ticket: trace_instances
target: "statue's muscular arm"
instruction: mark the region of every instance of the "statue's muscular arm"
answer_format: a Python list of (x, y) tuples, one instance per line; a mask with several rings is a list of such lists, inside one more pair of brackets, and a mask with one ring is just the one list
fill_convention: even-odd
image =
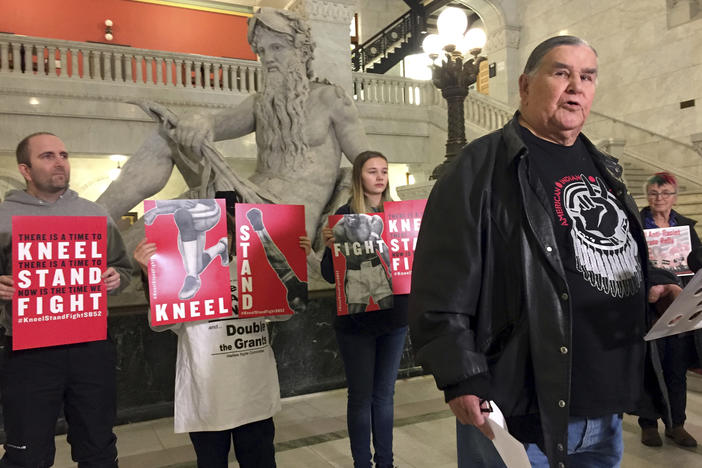
[(213, 116), (213, 139), (217, 141), (238, 138), (255, 131), (255, 119), (254, 110), (255, 96), (251, 95), (240, 104), (234, 108), (225, 110)]
[(359, 113), (350, 96), (337, 86), (332, 86), (327, 89), (323, 95), (323, 100), (330, 112), (331, 123), (337, 140), (342, 151), (352, 163), (358, 154), (369, 149), (369, 146), (364, 128), (360, 119)]
[(176, 138), (184, 147), (197, 154), (205, 141), (217, 141), (237, 138), (253, 132), (255, 128), (254, 106), (255, 96), (250, 96), (236, 107), (212, 115), (196, 114), (181, 119), (176, 130)]

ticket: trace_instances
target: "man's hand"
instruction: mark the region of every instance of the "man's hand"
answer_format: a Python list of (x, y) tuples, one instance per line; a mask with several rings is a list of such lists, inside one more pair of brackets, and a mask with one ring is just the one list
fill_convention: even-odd
[(213, 117), (197, 114), (192, 115), (180, 118), (178, 125), (175, 131), (175, 137), (177, 142), (186, 149), (200, 155), (200, 149), (205, 142), (213, 140)]
[(108, 267), (102, 275), (102, 278), (106, 286), (106, 290), (109, 292), (119, 287), (121, 280), (119, 273), (112, 267)]
[(0, 299), (5, 300), (12, 300), (14, 293), (14, 285), (12, 276), (8, 275), (0, 275)]
[(477, 396), (471, 395), (463, 395), (450, 400), (448, 403), (453, 413), (460, 422), (465, 425), (469, 424), (475, 426), (487, 437), (491, 440), (495, 438), (494, 434), (488, 423), (488, 413), (483, 413), (480, 404), (480, 400)]
[(659, 314), (663, 314), (666, 310), (682, 291), (681, 287), (675, 284), (666, 284), (662, 285), (655, 285), (650, 288), (648, 298), (649, 303), (654, 303)]
[(136, 247), (134, 253), (134, 258), (141, 268), (146, 275), (148, 272), (148, 264), (150, 259), (156, 252), (156, 243), (149, 243), (147, 239), (143, 238)]

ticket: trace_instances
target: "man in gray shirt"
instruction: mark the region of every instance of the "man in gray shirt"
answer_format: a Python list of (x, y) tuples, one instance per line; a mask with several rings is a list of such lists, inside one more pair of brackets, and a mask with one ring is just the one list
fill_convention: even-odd
[(53, 465), (55, 452), (54, 429), (62, 404), (68, 426), (68, 439), (71, 445), (73, 459), (81, 467), (117, 467), (116, 437), (112, 431), (116, 412), (115, 348), (110, 339), (105, 340), (24, 350), (12, 351), (12, 300), (14, 292), (12, 273), (12, 219), (13, 215), (46, 216), (107, 216), (107, 269), (101, 274), (108, 293), (115, 294), (128, 284), (131, 265), (118, 230), (103, 208), (92, 202), (81, 198), (69, 188), (70, 166), (65, 145), (57, 136), (42, 132), (30, 135), (21, 141), (17, 148), (18, 169), (27, 183), (26, 190), (11, 190), (0, 205), (0, 297), (3, 307), (0, 324), (5, 330), (5, 353), (0, 373), (4, 426), (6, 437), (5, 454), (0, 461), (0, 467), (47, 467)]

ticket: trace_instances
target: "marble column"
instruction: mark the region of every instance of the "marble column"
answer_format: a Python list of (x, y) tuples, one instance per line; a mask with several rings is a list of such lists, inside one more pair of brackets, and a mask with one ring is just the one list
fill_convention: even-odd
[(350, 49), (350, 24), (354, 13), (358, 7), (358, 0), (295, 0), (289, 9), (298, 13), (305, 17), (310, 25), (313, 38), (316, 44), (313, 67), (316, 76), (321, 79), (326, 79), (342, 87), (351, 94), (352, 90), (352, 79)]
[(501, 25), (488, 31), (488, 37), (484, 54), (488, 57), (488, 62), (497, 64), (497, 73), (495, 77), (490, 79), (490, 96), (501, 101), (515, 106), (519, 103), (518, 78), (521, 73), (519, 51), (521, 27), (510, 25)]

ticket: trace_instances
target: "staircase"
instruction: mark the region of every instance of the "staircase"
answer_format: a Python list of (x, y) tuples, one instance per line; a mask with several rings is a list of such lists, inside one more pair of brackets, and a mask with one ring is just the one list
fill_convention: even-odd
[(406, 1), (412, 8), (362, 44), (355, 47), (351, 53), (353, 71), (358, 72), (384, 74), (403, 60), (406, 56), (422, 52), (421, 44), (426, 34), (437, 33), (437, 18), (441, 11), (449, 6), (465, 10), (469, 25), (478, 20), (480, 16), (461, 3), (442, 0), (436, 0), (425, 5), (418, 2), (412, 2)]
[(384, 74), (408, 55), (419, 52), (421, 45), (420, 38), (424, 23), (424, 17), (410, 10), (392, 22), (365, 42), (357, 46), (351, 53), (352, 67), (353, 71)]

